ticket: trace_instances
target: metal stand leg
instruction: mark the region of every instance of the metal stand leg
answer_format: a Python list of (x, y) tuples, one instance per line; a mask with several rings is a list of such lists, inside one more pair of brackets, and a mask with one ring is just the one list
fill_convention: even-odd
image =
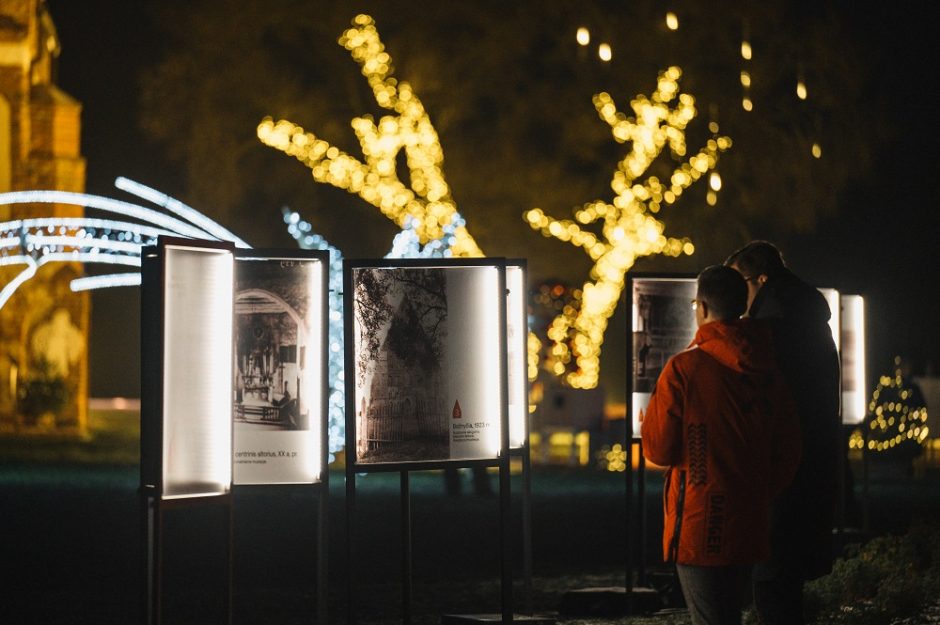
[(347, 468), (346, 477), (346, 550), (347, 572), (346, 601), (347, 625), (356, 625), (356, 600), (355, 571), (356, 565), (354, 544), (355, 522), (355, 473)]
[(522, 456), (522, 478), (523, 482), (522, 499), (522, 509), (523, 541), (522, 545), (523, 555), (523, 570), (524, 596), (523, 600), (525, 613), (531, 616), (534, 612), (532, 594), (533, 559), (532, 550), (532, 526), (531, 503), (531, 460), (527, 447)]
[(505, 625), (511, 625), (513, 621), (512, 594), (512, 576), (510, 552), (511, 541), (509, 537), (511, 504), (510, 491), (510, 482), (509, 459), (507, 451), (504, 449), (502, 458), (499, 465), (500, 530), (501, 594), (501, 622)]
[(318, 495), (317, 542), (317, 574), (316, 578), (317, 588), (317, 625), (328, 625), (328, 553), (329, 543), (328, 539), (329, 489), (328, 482), (324, 481), (320, 486)]
[(411, 610), (412, 598), (412, 552), (411, 529), (410, 482), (408, 471), (401, 471), (400, 476), (401, 500), (401, 532), (402, 554), (402, 621), (404, 625), (410, 625), (412, 620)]
[(141, 493), (142, 545), (143, 585), (141, 606), (143, 614), (142, 622), (148, 625), (159, 625), (161, 618), (160, 612), (161, 602), (162, 544), (162, 516), (158, 498), (149, 493)]
[(638, 555), (637, 578), (637, 586), (642, 587), (647, 587), (646, 566), (646, 485), (645, 479), (646, 475), (646, 463), (643, 455), (642, 442), (640, 439), (637, 445), (639, 453), (637, 478), (638, 482), (637, 486), (638, 496), (638, 516), (637, 549)]
[(626, 440), (624, 444), (625, 456), (625, 521), (624, 525), (625, 531), (625, 588), (628, 593), (633, 589), (634, 552), (633, 547), (634, 536), (633, 507), (633, 479), (632, 456), (633, 451), (632, 428), (628, 427)]

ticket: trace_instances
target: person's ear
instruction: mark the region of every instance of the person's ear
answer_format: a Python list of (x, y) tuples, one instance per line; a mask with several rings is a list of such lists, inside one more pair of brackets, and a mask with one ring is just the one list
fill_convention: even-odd
[(761, 274), (756, 277), (757, 284), (762, 287), (766, 282), (768, 280), (768, 276), (765, 274)]

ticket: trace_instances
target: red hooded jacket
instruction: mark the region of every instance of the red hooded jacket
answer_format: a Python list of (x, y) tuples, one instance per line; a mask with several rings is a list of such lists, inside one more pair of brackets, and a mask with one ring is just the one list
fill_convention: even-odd
[(644, 455), (651, 462), (668, 467), (664, 489), (664, 559), (684, 564), (714, 566), (751, 564), (769, 557), (769, 515), (772, 498), (791, 482), (800, 459), (799, 423), (794, 403), (774, 360), (770, 329), (758, 320), (744, 319), (727, 322), (711, 322), (700, 327), (691, 346), (667, 361), (647, 408), (641, 429)]

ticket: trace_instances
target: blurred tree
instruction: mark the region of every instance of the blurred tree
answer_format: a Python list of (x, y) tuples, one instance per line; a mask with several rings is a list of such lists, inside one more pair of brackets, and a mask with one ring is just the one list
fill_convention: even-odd
[[(665, 25), (666, 6), (650, 0), (635, 3), (542, 1), (417, 4), (392, 0), (357, 4), (357, 10), (373, 14), (401, 78), (410, 82), (428, 109), (444, 147), (446, 176), (470, 231), (489, 255), (527, 255), (534, 278), (556, 275), (574, 281), (585, 278), (590, 263), (575, 251), (538, 236), (522, 221), (521, 212), (536, 205), (560, 216), (586, 201), (607, 195), (611, 171), (622, 152), (590, 104), (593, 94), (606, 90), (619, 102), (652, 90), (658, 72), (672, 63), (683, 67), (683, 90), (696, 96), (700, 116), (689, 130), (691, 146), (710, 135), (706, 122), (715, 121), (735, 142), (720, 164), (723, 187), (716, 207), (706, 205), (704, 184), (662, 215), (672, 236), (690, 236), (699, 250), (698, 258), (664, 261), (677, 270), (698, 267), (704, 258), (719, 258), (757, 232), (768, 237), (811, 231), (818, 219), (836, 212), (839, 192), (868, 166), (871, 132), (879, 132), (865, 106), (863, 64), (842, 16), (834, 8), (782, 1), (722, 3), (720, 9), (685, 0), (670, 3), (680, 26), (674, 32)], [(240, 232), (253, 232), (252, 243), (286, 242), (278, 220), (266, 215), (284, 203), (302, 212), (318, 230), (349, 255), (384, 254), (396, 229), (362, 201), (312, 181), (306, 168), (259, 144), (254, 128), (265, 115), (297, 121), (353, 155), (360, 150), (348, 122), (356, 115), (379, 112), (356, 65), (336, 42), (354, 14), (341, 0), (245, 0), (236, 9), (222, 0), (205, 0), (183, 6), (162, 3), (154, 9), (174, 43), (165, 59), (143, 78), (143, 128), (180, 162), (188, 180), (187, 199)], [(748, 73), (753, 112), (742, 109), (742, 72)], [(600, 41), (611, 45), (613, 59), (603, 63), (595, 52)], [(590, 30), (591, 44), (581, 47), (574, 39), (579, 25)], [(753, 48), (752, 60), (742, 59), (741, 44), (745, 38)], [(796, 95), (797, 77), (807, 86), (806, 101)]]

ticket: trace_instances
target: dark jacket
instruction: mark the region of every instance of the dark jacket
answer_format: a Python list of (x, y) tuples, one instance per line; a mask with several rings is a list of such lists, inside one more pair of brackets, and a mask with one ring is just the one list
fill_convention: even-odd
[(770, 331), (764, 322), (746, 319), (729, 322), (712, 322), (699, 327), (692, 345), (669, 360), (659, 378), (642, 423), (643, 454), (652, 462), (669, 467), (664, 488), (664, 559), (690, 565), (717, 566), (754, 564), (769, 557), (769, 542), (771, 501), (792, 479), (799, 463), (800, 439), (798, 420), (789, 390), (773, 359)]
[(832, 571), (832, 531), (838, 492), (840, 441), (840, 363), (828, 323), (831, 314), (826, 300), (817, 289), (805, 283), (788, 270), (784, 269), (770, 276), (753, 301), (748, 316), (770, 321), (773, 332), (777, 362), (787, 381), (797, 404), (802, 436), (802, 459), (793, 483), (777, 500), (772, 518), (771, 555), (766, 568), (773, 572), (781, 566), (802, 574), (804, 579), (813, 579)]

